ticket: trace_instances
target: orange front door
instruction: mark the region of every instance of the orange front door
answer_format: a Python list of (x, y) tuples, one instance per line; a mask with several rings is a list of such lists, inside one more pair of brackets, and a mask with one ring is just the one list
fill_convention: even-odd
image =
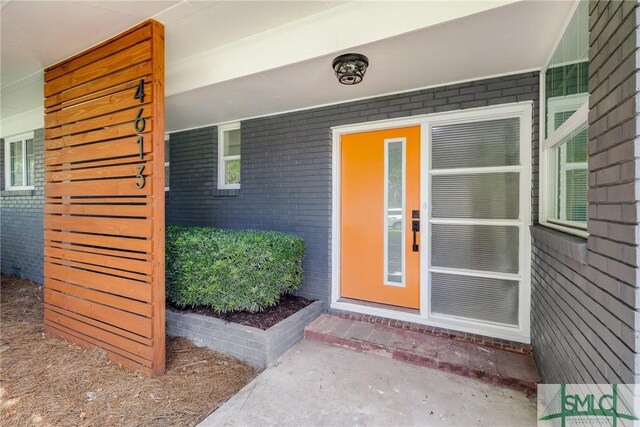
[[(418, 309), (420, 300), (420, 248), (414, 248), (412, 223), (417, 220), (412, 213), (420, 213), (420, 127), (409, 127), (395, 129), (343, 135), (341, 139), (341, 266), (340, 281), (341, 297)], [(416, 243), (420, 235), (416, 232)]]

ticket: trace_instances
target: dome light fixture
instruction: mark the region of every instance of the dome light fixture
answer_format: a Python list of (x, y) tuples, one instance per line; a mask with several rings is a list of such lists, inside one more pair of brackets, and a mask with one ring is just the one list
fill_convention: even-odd
[(333, 61), (333, 69), (340, 83), (346, 85), (354, 85), (359, 83), (362, 81), (367, 69), (369, 62), (368, 58), (362, 54), (352, 53), (348, 53), (336, 57)]

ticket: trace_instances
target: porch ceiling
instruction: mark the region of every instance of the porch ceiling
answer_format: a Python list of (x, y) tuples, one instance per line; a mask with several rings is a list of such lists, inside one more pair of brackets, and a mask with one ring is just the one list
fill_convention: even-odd
[(360, 45), (349, 49), (366, 55), (371, 62), (363, 83), (353, 86), (345, 86), (338, 83), (331, 68), (332, 58), (343, 50), (286, 66), (170, 96), (167, 100), (167, 130), (171, 131), (328, 104), (465, 80), (540, 68), (544, 65), (571, 9), (571, 2), (524, 1), (515, 3), (370, 43)]
[[(167, 130), (177, 130), (346, 100), (496, 74), (541, 67), (571, 7), (571, 2), (546, 2), (509, 0), (444, 2), (251, 1), (247, 2), (182, 0), (151, 1), (31, 1), (1, 0), (1, 100), (2, 136), (42, 126), (42, 69), (120, 32), (147, 18), (153, 17), (166, 25), (167, 73)], [(364, 82), (356, 87), (339, 86), (332, 73), (331, 60), (336, 54), (356, 49), (370, 57), (371, 65)]]

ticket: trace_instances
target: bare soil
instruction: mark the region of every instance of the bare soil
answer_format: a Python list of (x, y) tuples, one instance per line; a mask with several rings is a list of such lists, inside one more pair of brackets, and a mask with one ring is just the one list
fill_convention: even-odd
[(194, 313), (217, 318), (229, 322), (236, 323), (261, 329), (266, 330), (312, 303), (314, 301), (288, 294), (282, 297), (276, 306), (266, 308), (262, 311), (253, 313), (246, 311), (223, 313), (217, 313), (210, 308), (206, 307), (180, 308), (167, 302), (168, 306), (172, 311)]
[(85, 350), (64, 340), (43, 334), (43, 315), (42, 288), (33, 282), (9, 276), (2, 276), (0, 290), (0, 426), (190, 426), (195, 425), (251, 380), (257, 373), (252, 367), (228, 356), (195, 346), (184, 338), (167, 338), (167, 353), (166, 374), (157, 378), (148, 378), (140, 373), (122, 368), (110, 362), (102, 350)]

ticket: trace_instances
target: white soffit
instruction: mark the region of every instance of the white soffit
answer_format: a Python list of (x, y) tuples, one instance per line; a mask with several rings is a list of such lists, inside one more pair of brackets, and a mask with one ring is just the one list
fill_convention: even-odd
[[(496, 1), (434, 1), (416, 2), (394, 1), (372, 2), (351, 2), (265, 31), (255, 35), (234, 41), (210, 50), (197, 50), (195, 54), (168, 64), (167, 69), (167, 87), (166, 92), (168, 96), (205, 86), (272, 69), (285, 66), (390, 37), (443, 23), (512, 3), (514, 0)], [(172, 31), (170, 25), (167, 29), (169, 38)], [(210, 12), (215, 13), (217, 8), (211, 8)], [(286, 2), (282, 2), (282, 8), (286, 8)], [(189, 23), (182, 21), (183, 27)]]
[(173, 95), (167, 98), (166, 123), (169, 132), (254, 117), (400, 92), (420, 88), (541, 68), (548, 56), (572, 5), (568, 2), (519, 2), (453, 21), (355, 47), (356, 51), (367, 55), (370, 60), (370, 67), (362, 83), (354, 86), (345, 86), (338, 83), (331, 68), (333, 53), (301, 62)]

